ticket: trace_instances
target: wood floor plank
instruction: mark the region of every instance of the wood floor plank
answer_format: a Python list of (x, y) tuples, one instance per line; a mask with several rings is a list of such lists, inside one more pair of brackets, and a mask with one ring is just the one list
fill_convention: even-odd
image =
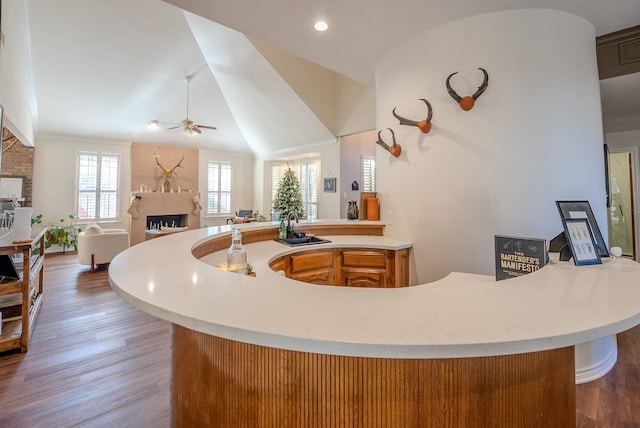
[(0, 357), (0, 426), (25, 427), (168, 427), (170, 418), (169, 410), (170, 368), (170, 325), (126, 304), (110, 287), (106, 269), (99, 269), (93, 274), (77, 263), (77, 254), (47, 256), (45, 264), (45, 291), (42, 308), (33, 332), (28, 354), (6, 354)]
[[(42, 308), (35, 325), (28, 354), (0, 354), (0, 427), (27, 428), (38, 427), (142, 427), (159, 428), (168, 427), (170, 422), (170, 375), (171, 353), (169, 323), (157, 319), (126, 304), (109, 286), (106, 268), (102, 267), (93, 274), (77, 263), (77, 255), (73, 254), (47, 256), (45, 262), (45, 291)], [(601, 379), (576, 387), (577, 411), (577, 428), (640, 428), (640, 326), (618, 335), (618, 362), (611, 372)], [(318, 428), (332, 423), (319, 421)]]

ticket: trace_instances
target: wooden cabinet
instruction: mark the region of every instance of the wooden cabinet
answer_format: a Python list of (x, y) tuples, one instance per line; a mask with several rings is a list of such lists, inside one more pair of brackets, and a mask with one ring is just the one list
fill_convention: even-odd
[(285, 256), (283, 256), (275, 259), (271, 261), (269, 265), (272, 270), (276, 272), (281, 271), (285, 271)]
[[(368, 287), (385, 288), (395, 286), (395, 281), (387, 279), (388, 267), (393, 266), (394, 251), (377, 249), (343, 249), (340, 251), (341, 263), (341, 269), (339, 283), (341, 285), (353, 287)], [(388, 261), (389, 256), (392, 260)]]
[[(0, 255), (7, 255), (22, 254), (22, 263), (19, 267), (20, 279), (16, 280), (5, 280), (0, 283), (0, 299), (7, 301), (14, 299), (18, 304), (19, 310), (11, 320), (2, 322), (2, 331), (0, 337), (0, 352), (16, 349), (26, 352), (28, 348), (28, 342), (39, 310), (42, 303), (43, 289), (44, 239), (46, 228), (33, 233), (31, 241), (13, 243), (9, 240), (0, 242)], [(31, 254), (34, 246), (38, 248), (38, 254)], [(10, 239), (12, 235), (8, 235), (5, 239)]]
[(279, 257), (270, 262), (271, 269), (275, 271), (284, 271), (287, 277), (301, 281), (315, 284), (357, 287), (391, 288), (408, 286), (409, 278), (408, 259), (409, 249), (392, 250), (369, 248), (334, 248), (318, 250), (308, 250)]
[(289, 255), (288, 260), (289, 265), (287, 266), (285, 261), (285, 271), (290, 278), (309, 283), (325, 285), (331, 285), (335, 283), (334, 264), (334, 250), (331, 249), (308, 252), (303, 252)]

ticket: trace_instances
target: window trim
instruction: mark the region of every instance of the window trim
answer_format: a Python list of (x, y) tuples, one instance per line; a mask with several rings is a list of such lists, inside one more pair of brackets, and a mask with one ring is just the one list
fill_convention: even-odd
[[(233, 164), (227, 161), (207, 160), (206, 179), (206, 188), (205, 215), (209, 218), (225, 218), (231, 216), (233, 211), (232, 207), (233, 205)], [(221, 178), (222, 170), (221, 166), (228, 165), (229, 169), (229, 191), (224, 191), (220, 189), (212, 190), (209, 187), (209, 171), (210, 165), (218, 165), (218, 180), (221, 185)], [(221, 212), (219, 209), (217, 213), (209, 210), (214, 207), (211, 207), (209, 202), (210, 200), (209, 196), (214, 193), (218, 194), (220, 201), (220, 196), (224, 193), (228, 193), (229, 197), (229, 212)]]
[[(78, 224), (101, 223), (117, 223), (121, 222), (121, 188), (122, 158), (119, 153), (81, 150), (76, 152), (76, 167), (74, 183), (75, 187), (74, 202), (74, 210), (78, 218)], [(89, 218), (81, 218), (79, 213), (80, 207), (80, 161), (82, 156), (96, 156), (96, 189), (94, 192), (96, 216)], [(103, 157), (111, 157), (116, 159), (117, 167), (115, 189), (114, 191), (105, 191), (101, 190), (102, 173), (101, 168)], [(110, 217), (100, 218), (100, 199), (101, 193), (110, 194), (114, 194), (115, 204), (115, 217)]]
[[(360, 165), (361, 169), (362, 191), (365, 192), (376, 192), (376, 157), (372, 155), (368, 155), (362, 154), (361, 159)], [(371, 180), (367, 180), (365, 178), (365, 162), (372, 161), (373, 163), (373, 177), (371, 177)], [(373, 187), (368, 189), (366, 185), (367, 181), (371, 181)]]
[[(317, 219), (320, 204), (319, 203), (320, 195), (319, 197), (320, 177), (320, 168), (321, 164), (319, 158), (309, 158), (303, 160), (296, 165), (298, 174), (298, 179), (302, 188), (303, 188), (302, 192), (303, 204), (305, 212), (305, 219), (309, 220), (313, 220)], [(315, 173), (315, 192), (316, 198), (315, 202), (311, 202), (305, 201), (305, 195), (303, 182), (301, 170), (303, 166), (306, 166), (308, 171), (309, 166), (314, 166), (316, 170)], [(310, 213), (309, 206), (315, 206), (316, 217), (310, 217)]]

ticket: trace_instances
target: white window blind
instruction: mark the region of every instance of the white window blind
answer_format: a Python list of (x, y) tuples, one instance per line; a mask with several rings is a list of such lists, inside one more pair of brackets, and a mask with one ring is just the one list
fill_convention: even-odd
[(119, 156), (115, 154), (81, 152), (78, 156), (77, 177), (77, 196), (76, 200), (78, 219), (83, 220), (91, 220), (95, 221), (114, 220), (119, 218)]
[(222, 216), (231, 214), (231, 186), (232, 168), (230, 163), (218, 162), (209, 162), (207, 170), (207, 215)]
[(271, 192), (272, 208), (273, 208), (279, 186), (288, 168), (288, 165), (285, 163), (273, 163), (271, 169)]
[(319, 161), (315, 160), (311, 161), (308, 161), (298, 164), (298, 175), (300, 182), (300, 187), (302, 194), (302, 198), (306, 219), (314, 220), (318, 218), (318, 195), (319, 169)]
[(363, 182), (362, 191), (365, 192), (375, 192), (376, 169), (375, 168), (375, 158), (370, 156), (362, 156), (362, 184)]

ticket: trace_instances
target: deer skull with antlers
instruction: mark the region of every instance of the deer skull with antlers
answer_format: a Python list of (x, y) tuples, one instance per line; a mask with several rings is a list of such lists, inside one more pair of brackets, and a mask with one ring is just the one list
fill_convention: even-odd
[(382, 130), (378, 131), (378, 140), (375, 142), (382, 147), (392, 155), (396, 158), (400, 156), (402, 149), (400, 145), (396, 143), (395, 132), (390, 128), (386, 128), (391, 132), (393, 143), (391, 147), (382, 140), (381, 135)]
[(163, 177), (166, 179), (172, 178), (174, 175), (177, 176), (179, 175), (175, 172), (176, 168), (181, 167), (181, 163), (184, 161), (185, 155), (184, 153), (179, 163), (172, 168), (165, 168), (159, 161), (159, 155), (156, 154), (155, 149), (154, 150), (154, 156), (158, 167), (160, 167), (162, 171), (160, 172), (158, 176)]
[(185, 157), (185, 152), (183, 155), (179, 163), (172, 168), (167, 168), (162, 165), (159, 161), (159, 157), (154, 148), (154, 155), (157, 165), (161, 170), (157, 177), (161, 177), (165, 180), (162, 186), (162, 190), (169, 189), (171, 185), (170, 180), (173, 176), (180, 176), (175, 171), (178, 167), (182, 167), (182, 163)]
[(474, 94), (471, 96), (460, 97), (450, 85), (450, 81), (453, 76), (459, 72), (455, 72), (449, 75), (446, 81), (446, 85), (448, 92), (452, 98), (458, 102), (460, 106), (463, 110), (467, 111), (473, 108), (476, 99), (487, 89), (488, 83), (488, 75), (487, 71), (483, 68), (477, 68), (485, 74), (483, 81)]
[(404, 118), (395, 113), (396, 107), (393, 109), (392, 113), (399, 121), (400, 125), (417, 126), (423, 133), (427, 134), (431, 129), (431, 121), (433, 113), (431, 105), (425, 98), (418, 99), (422, 101), (426, 104), (428, 111), (428, 115), (426, 119), (422, 121), (416, 121)]

